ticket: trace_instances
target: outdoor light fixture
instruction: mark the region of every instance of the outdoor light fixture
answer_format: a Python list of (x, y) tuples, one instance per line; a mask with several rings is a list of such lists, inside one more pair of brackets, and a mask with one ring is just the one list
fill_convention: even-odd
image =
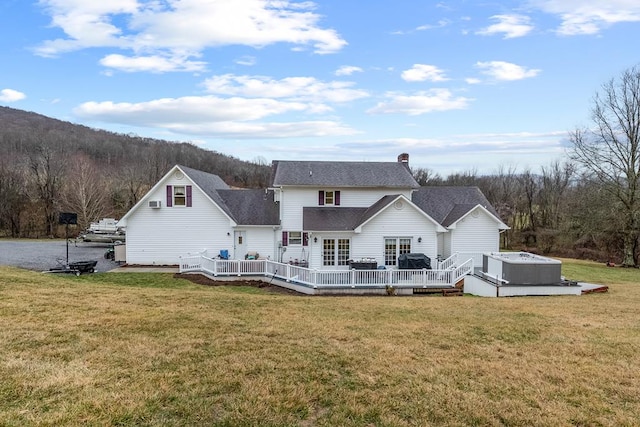
[(318, 241), (317, 237), (314, 237), (314, 243), (317, 243), (317, 239)]
[(422, 242), (422, 238), (420, 236), (418, 239), (419, 244), (420, 243)]

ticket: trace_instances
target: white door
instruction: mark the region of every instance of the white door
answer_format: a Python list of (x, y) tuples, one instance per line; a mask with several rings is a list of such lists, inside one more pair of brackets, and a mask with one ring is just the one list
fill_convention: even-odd
[(243, 259), (247, 253), (246, 238), (246, 231), (234, 231), (234, 259)]

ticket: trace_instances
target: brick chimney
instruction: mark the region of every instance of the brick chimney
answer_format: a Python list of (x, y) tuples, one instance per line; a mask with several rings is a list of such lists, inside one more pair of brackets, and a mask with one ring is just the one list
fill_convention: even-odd
[(401, 153), (398, 157), (397, 159), (398, 163), (401, 163), (405, 165), (405, 167), (409, 168), (409, 154), (407, 153)]

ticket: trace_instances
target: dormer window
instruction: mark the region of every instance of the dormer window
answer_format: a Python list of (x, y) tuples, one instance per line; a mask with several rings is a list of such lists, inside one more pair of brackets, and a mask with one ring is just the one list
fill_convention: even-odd
[(340, 190), (320, 190), (318, 194), (318, 204), (321, 206), (340, 206)]

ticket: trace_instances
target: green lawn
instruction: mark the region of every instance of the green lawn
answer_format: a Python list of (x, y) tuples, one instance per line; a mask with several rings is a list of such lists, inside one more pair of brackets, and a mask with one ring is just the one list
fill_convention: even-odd
[(271, 293), (257, 288), (200, 286), (165, 274), (107, 273), (80, 276), (56, 276), (0, 267), (0, 426), (63, 425), (349, 426), (508, 425), (638, 425), (640, 408), (640, 272), (563, 259), (563, 274), (572, 279), (609, 284), (609, 293), (578, 296), (487, 299), (476, 297), (309, 297)]

